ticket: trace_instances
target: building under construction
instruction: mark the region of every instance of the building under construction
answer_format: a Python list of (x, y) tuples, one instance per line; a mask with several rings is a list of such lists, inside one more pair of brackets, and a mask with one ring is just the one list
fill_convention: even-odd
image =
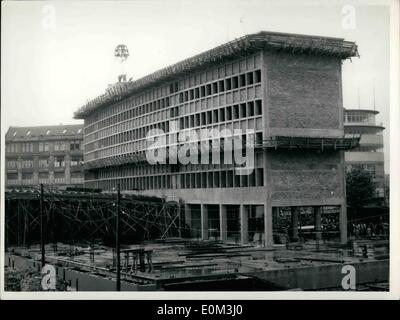
[[(121, 81), (108, 88), (105, 94), (90, 101), (75, 113), (75, 118), (84, 119), (84, 157), (85, 189), (53, 190), (47, 186), (25, 190), (17, 188), (6, 191), (6, 286), (13, 291), (24, 290), (17, 273), (32, 270), (26, 278), (32, 278), (46, 263), (54, 267), (58, 290), (86, 291), (211, 290), (342, 290), (342, 267), (349, 264), (357, 268), (357, 290), (388, 290), (388, 240), (384, 237), (343, 245), (347, 241), (344, 160), (344, 151), (358, 146), (359, 138), (344, 136), (341, 84), (341, 61), (358, 55), (356, 45), (342, 39), (267, 32), (261, 32), (235, 40), (134, 81)], [(228, 162), (226, 150), (245, 159), (254, 155), (254, 163)], [(174, 161), (177, 149), (186, 151), (177, 154), (190, 156), (191, 162)], [(147, 155), (163, 154), (167, 157), (153, 163)], [(43, 290), (40, 273), (33, 290)], [(201, 129), (213, 129), (208, 137), (201, 136)], [(165, 138), (164, 143), (154, 146), (156, 138)], [(234, 133), (221, 136), (221, 132)]]
[[(308, 226), (314, 229), (313, 236), (320, 237), (323, 229), (327, 230), (329, 224), (331, 233), (344, 244), (347, 240), (344, 159), (344, 151), (358, 145), (358, 139), (344, 137), (342, 94), (342, 60), (358, 56), (356, 44), (336, 38), (269, 32), (264, 31), (240, 38), (172, 65), (135, 81), (121, 82), (108, 89), (106, 93), (90, 101), (75, 113), (75, 118), (84, 120), (85, 187), (113, 190), (119, 184), (123, 192), (159, 197), (183, 202), (185, 210), (185, 224), (192, 238), (207, 239), (214, 237), (223, 241), (258, 242), (269, 248), (274, 242), (274, 232), (288, 234), (295, 241)], [(197, 133), (204, 128), (219, 131), (240, 129), (243, 145), (255, 147), (254, 170), (239, 174), (235, 163), (218, 162), (166, 163), (150, 164), (146, 158), (149, 142), (147, 135), (150, 130), (159, 129), (166, 133), (167, 149), (183, 145), (182, 139), (176, 137), (190, 131)], [(223, 152), (217, 148), (225, 143), (223, 138), (213, 136), (208, 138), (209, 153)], [(190, 141), (199, 147), (205, 140), (195, 139)], [(252, 136), (243, 135), (248, 128), (255, 132)]]

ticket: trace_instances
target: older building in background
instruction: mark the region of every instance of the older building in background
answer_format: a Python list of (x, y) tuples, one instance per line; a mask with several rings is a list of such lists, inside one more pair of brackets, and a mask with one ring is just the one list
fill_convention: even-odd
[(383, 202), (385, 195), (385, 180), (383, 142), (383, 131), (385, 128), (380, 124), (376, 123), (376, 116), (379, 112), (375, 110), (355, 109), (345, 109), (344, 118), (344, 126), (345, 134), (349, 136), (356, 135), (361, 135), (360, 143), (358, 147), (345, 152), (346, 170), (351, 170), (352, 167), (356, 166), (360, 166), (370, 173), (374, 180), (376, 187), (375, 198), (374, 200), (378, 202)]
[(6, 162), (5, 166), (6, 178), (5, 183), (8, 188), (35, 186), (42, 184), (56, 188), (66, 186), (70, 186), (79, 187), (83, 186), (84, 177), (83, 168), (83, 125), (59, 125), (57, 126), (17, 127), (10, 127), (6, 134), (5, 141), (5, 148), (6, 152), (5, 157)]
[[(315, 228), (314, 236), (320, 237), (322, 229), (342, 242), (347, 242), (347, 228), (344, 165), (344, 151), (358, 143), (344, 137), (342, 95), (342, 60), (358, 55), (356, 45), (343, 39), (269, 32), (260, 32), (230, 42), (156, 72), (136, 81), (120, 82), (109, 88), (105, 94), (90, 101), (75, 113), (75, 118), (85, 120), (85, 186), (113, 191), (119, 184), (124, 192), (159, 196), (182, 201), (185, 208), (185, 221), (191, 236), (204, 239), (215, 237), (224, 241), (259, 242), (271, 247), (275, 229), (288, 230), (291, 238), (296, 240), (307, 227)], [(197, 133), (203, 128), (219, 130), (250, 129), (255, 130), (255, 140), (248, 139), (246, 145), (253, 143), (255, 147), (255, 169), (244, 175), (237, 174), (237, 164), (226, 164), (221, 155), (221, 163), (176, 164), (170, 163), (152, 165), (146, 161), (146, 149), (152, 143), (145, 138), (150, 129), (159, 129), (166, 133), (169, 147), (180, 145), (176, 136), (192, 129)], [(212, 150), (214, 136), (207, 142)]]

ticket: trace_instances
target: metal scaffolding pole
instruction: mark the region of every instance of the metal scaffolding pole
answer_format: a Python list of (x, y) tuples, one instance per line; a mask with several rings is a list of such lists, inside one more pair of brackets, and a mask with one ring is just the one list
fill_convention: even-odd
[(116, 248), (117, 272), (116, 289), (117, 291), (121, 291), (120, 267), (120, 197), (121, 199), (120, 190), (120, 186), (118, 183), (117, 188), (117, 202), (116, 223)]
[(43, 184), (40, 184), (40, 231), (41, 251), (41, 264), (42, 268), (44, 267), (45, 263), (45, 251), (44, 232), (44, 222), (43, 203)]

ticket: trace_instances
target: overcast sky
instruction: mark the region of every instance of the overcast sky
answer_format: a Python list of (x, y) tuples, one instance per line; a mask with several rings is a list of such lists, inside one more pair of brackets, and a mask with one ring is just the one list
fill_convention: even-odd
[[(343, 62), (343, 95), (345, 108), (374, 108), (373, 87), (375, 82), (375, 105), (380, 114), (377, 120), (385, 125), (385, 167), (388, 172), (389, 166), (389, 1), (268, 1), (262, 0), (250, 1), (149, 1), (79, 1), (70, 2), (8, 1), (2, 2), (1, 86), (2, 135), (11, 126), (47, 125), (81, 123), (71, 118), (73, 114), (86, 100), (104, 92), (108, 84), (116, 81), (119, 70), (118, 63), (113, 54), (114, 48), (121, 43), (128, 45), (130, 53), (126, 66), (128, 77), (139, 78), (156, 70), (246, 34), (263, 30), (340, 37), (356, 42), (359, 46), (360, 57)], [(351, 20), (352, 12), (346, 4), (353, 4), (355, 20)]]

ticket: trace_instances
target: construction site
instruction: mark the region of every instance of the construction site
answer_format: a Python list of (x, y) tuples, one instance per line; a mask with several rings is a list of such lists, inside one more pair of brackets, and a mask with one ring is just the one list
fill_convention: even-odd
[[(42, 252), (46, 263), (55, 267), (58, 286), (56, 291), (116, 291), (118, 287), (122, 291), (176, 291), (216, 291), (331, 290), (341, 290), (342, 268), (346, 265), (353, 265), (357, 271), (357, 291), (387, 291), (389, 262), (388, 241), (384, 236), (355, 241), (345, 247), (336, 241), (306, 240), (300, 232), (300, 240), (295, 242), (289, 240), (269, 248), (256, 241), (245, 245), (233, 242), (223, 242), (216, 238), (205, 240), (184, 238), (188, 232), (179, 203), (168, 203), (156, 198), (121, 196), (119, 202), (117, 195), (94, 192), (69, 191), (57, 192), (47, 190), (41, 194), (40, 190), (21, 191), (13, 190), (6, 193), (6, 288), (13, 290), (41, 291)], [(21, 287), (21, 282), (32, 276), (34, 284), (36, 275), (36, 287)], [(116, 226), (119, 212), (120, 216), (119, 227)]]
[[(135, 80), (127, 81), (124, 73), (99, 96), (88, 101), (74, 113), (74, 118), (84, 120), (82, 149), (77, 141), (72, 142), (73, 152), (83, 150), (83, 161), (73, 160), (83, 166), (84, 180), (82, 188), (51, 189), (48, 182), (28, 188), (17, 186), (18, 182), (37, 177), (30, 168), (40, 161), (49, 168), (50, 176), (62, 175), (70, 160), (68, 153), (61, 160), (55, 142), (50, 141), (40, 158), (23, 159), (26, 155), (17, 155), (20, 141), (16, 129), (11, 130), (9, 173), (14, 179), (5, 193), (6, 265), (12, 290), (22, 290), (27, 287), (19, 285), (24, 275), (13, 275), (13, 271), (29, 269), (30, 276), (40, 282), (40, 272), (45, 264), (54, 266), (59, 290), (92, 291), (195, 290), (250, 291), (295, 290), (343, 290), (343, 271), (350, 265), (356, 270), (356, 290), (386, 290), (389, 277), (389, 247), (387, 221), (378, 219), (379, 229), (365, 237), (354, 237), (349, 231), (354, 223), (347, 218), (345, 152), (359, 147), (360, 135), (344, 135), (342, 91), (342, 65), (345, 60), (359, 56), (356, 43), (339, 38), (261, 31), (231, 41)], [(129, 55), (128, 46), (121, 44), (115, 48), (115, 56), (124, 64)], [(168, 150), (158, 161), (149, 161), (149, 151), (160, 154)], [(153, 146), (159, 137), (166, 139), (164, 144)], [(209, 130), (210, 135), (202, 137), (201, 130)], [(28, 152), (33, 154), (36, 147), (33, 143)]]

